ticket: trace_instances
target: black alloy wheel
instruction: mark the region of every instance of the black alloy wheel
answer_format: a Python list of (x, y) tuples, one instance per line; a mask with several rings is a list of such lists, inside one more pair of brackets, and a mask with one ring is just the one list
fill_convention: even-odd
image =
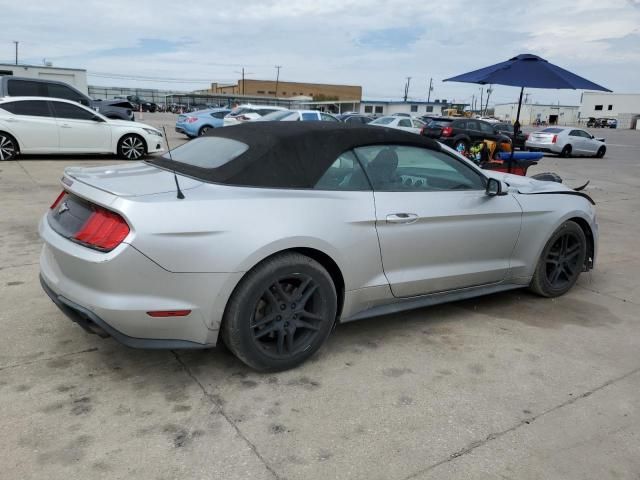
[(562, 150), (560, 154), (560, 156), (565, 158), (571, 156), (572, 149), (571, 145), (565, 145)]
[(328, 337), (336, 320), (337, 296), (333, 280), (325, 268), (315, 260), (296, 252), (283, 252), (261, 262), (245, 275), (234, 291), (227, 305), (221, 328), (222, 339), (226, 345), (238, 358), (251, 367), (260, 371), (278, 371), (292, 368), (302, 363), (317, 351)]
[(572, 221), (567, 221), (556, 230), (547, 243), (543, 251), (532, 280), (530, 287), (537, 294), (547, 297), (556, 297), (565, 293), (573, 287), (584, 268), (587, 251), (587, 245), (585, 233), (579, 225)]
[(603, 158), (606, 152), (606, 147), (602, 146), (598, 149), (596, 156), (598, 158)]
[(17, 142), (10, 136), (4, 133), (0, 133), (0, 161), (11, 160), (15, 158), (18, 152)]
[(199, 136), (203, 136), (207, 134), (211, 127), (207, 126), (202, 126), (204, 127), (201, 127), (198, 133)]

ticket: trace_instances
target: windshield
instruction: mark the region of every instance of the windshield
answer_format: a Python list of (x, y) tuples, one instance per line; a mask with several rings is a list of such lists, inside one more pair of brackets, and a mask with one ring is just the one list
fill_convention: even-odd
[(231, 139), (220, 137), (201, 137), (190, 141), (176, 148), (169, 153), (165, 153), (161, 158), (201, 168), (215, 169), (233, 160), (245, 152), (249, 147), (244, 143)]
[(370, 124), (386, 125), (392, 123), (392, 122), (397, 119), (393, 117), (383, 117), (370, 122)]

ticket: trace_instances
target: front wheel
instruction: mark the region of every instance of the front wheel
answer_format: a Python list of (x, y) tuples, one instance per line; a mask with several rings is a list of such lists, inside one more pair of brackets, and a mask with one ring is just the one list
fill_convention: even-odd
[(597, 150), (596, 157), (599, 158), (603, 158), (606, 152), (606, 147), (602, 146)]
[(330, 275), (317, 261), (298, 253), (290, 252), (277, 255), (260, 263), (244, 277), (234, 292), (227, 306), (222, 325), (222, 338), (227, 347), (243, 362), (258, 371), (279, 371), (293, 368), (304, 362), (318, 350), (328, 337), (336, 318), (337, 302), (336, 290)]
[(122, 158), (128, 160), (137, 160), (143, 157), (146, 153), (146, 146), (144, 140), (140, 136), (133, 134), (127, 134), (121, 138), (118, 144), (118, 155)]
[(583, 268), (587, 252), (587, 244), (586, 237), (581, 227), (573, 221), (567, 221), (554, 232), (544, 248), (529, 288), (536, 294), (546, 297), (556, 297), (562, 295), (572, 288)]
[(18, 151), (18, 145), (15, 139), (9, 135), (2, 132), (0, 132), (0, 161), (10, 160), (14, 159), (17, 155)]

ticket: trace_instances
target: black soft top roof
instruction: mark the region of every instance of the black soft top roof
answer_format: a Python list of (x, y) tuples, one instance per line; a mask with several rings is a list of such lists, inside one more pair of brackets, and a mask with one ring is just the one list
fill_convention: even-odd
[[(287, 188), (312, 188), (340, 154), (356, 147), (380, 144), (392, 144), (421, 147), (440, 151), (440, 144), (431, 139), (408, 132), (378, 126), (356, 125), (335, 122), (253, 122), (209, 130), (207, 136), (194, 140), (203, 142), (210, 141), (210, 137), (220, 137), (238, 141), (250, 146), (246, 151), (232, 160), (216, 168), (203, 168), (172, 160), (166, 155), (153, 159), (149, 163), (210, 182), (244, 186)], [(211, 155), (215, 155), (214, 144), (213, 140)]]

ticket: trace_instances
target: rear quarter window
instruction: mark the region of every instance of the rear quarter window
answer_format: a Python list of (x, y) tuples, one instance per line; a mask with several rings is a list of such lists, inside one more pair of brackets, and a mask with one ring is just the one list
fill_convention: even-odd
[(167, 160), (171, 160), (191, 166), (207, 169), (213, 169), (218, 168), (233, 160), (248, 150), (249, 146), (244, 143), (236, 140), (219, 137), (201, 137), (190, 141), (171, 151), (171, 155), (165, 154), (161, 157)]

